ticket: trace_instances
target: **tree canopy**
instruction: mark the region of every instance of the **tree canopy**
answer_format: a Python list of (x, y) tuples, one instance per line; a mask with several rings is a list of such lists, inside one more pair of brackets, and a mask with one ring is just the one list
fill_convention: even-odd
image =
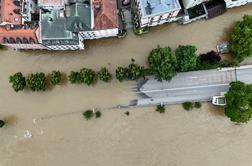
[(84, 84), (87, 84), (88, 86), (92, 84), (94, 82), (96, 74), (95, 71), (94, 71), (91, 69), (83, 68), (81, 69), (79, 75), (80, 73), (80, 82)]
[(116, 70), (116, 78), (121, 82), (125, 80), (128, 80), (129, 76), (128, 68), (124, 67), (118, 67)]
[(230, 85), (230, 88), (228, 92), (225, 96), (226, 96), (226, 100), (227, 104), (225, 108), (225, 115), (229, 117), (231, 121), (239, 123), (244, 123), (248, 122), (251, 118), (252, 112), (252, 86), (250, 85), (246, 85), (242, 82), (238, 81), (234, 82), (233, 81)]
[(234, 54), (235, 59), (236, 59), (241, 62), (241, 61), (245, 60), (243, 59), (252, 55), (252, 16), (250, 15), (245, 15), (242, 21), (238, 21), (235, 25), (231, 36), (231, 46), (230, 48), (231, 50)]
[(177, 71), (181, 72), (185, 72), (189, 71), (194, 70), (197, 64), (197, 53), (196, 55), (197, 48), (194, 46), (190, 45), (186, 45), (184, 46), (180, 45), (176, 50), (175, 52), (177, 60)]
[(32, 91), (45, 91), (47, 87), (46, 82), (46, 78), (45, 74), (40, 72), (41, 73), (30, 74), (27, 79), (27, 85), (30, 87)]
[(144, 76), (144, 67), (133, 63), (131, 63), (128, 67), (128, 76), (129, 80), (137, 80)]
[(25, 77), (21, 74), (23, 73), (20, 72), (16, 73), (13, 75), (9, 77), (9, 82), (12, 83), (12, 88), (13, 88), (15, 92), (21, 91), (25, 88), (26, 84), (26, 82)]
[(112, 75), (108, 70), (108, 69), (104, 67), (102, 68), (101, 69), (98, 73), (98, 78), (103, 81), (106, 82), (110, 81), (112, 79)]
[(52, 85), (59, 85), (61, 82), (61, 78), (62, 80), (60, 71), (52, 71), (50, 78), (50, 81)]
[(148, 61), (150, 68), (151, 71), (154, 75), (155, 79), (156, 79), (159, 81), (166, 80), (168, 81), (172, 79), (172, 77), (176, 75), (176, 70), (177, 62), (175, 54), (172, 51), (170, 47), (165, 47), (163, 48), (159, 47), (157, 48), (152, 50), (149, 56), (148, 57)]

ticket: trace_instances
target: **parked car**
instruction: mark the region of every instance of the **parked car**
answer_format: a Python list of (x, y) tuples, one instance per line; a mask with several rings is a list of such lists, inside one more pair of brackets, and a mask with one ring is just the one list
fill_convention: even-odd
[(219, 42), (217, 45), (217, 52), (221, 54), (225, 54), (230, 52), (230, 47), (229, 49), (230, 43), (227, 41), (221, 41), (223, 42)]
[(226, 100), (225, 96), (213, 96), (212, 100), (212, 104), (214, 105), (221, 106), (225, 106), (226, 104)]

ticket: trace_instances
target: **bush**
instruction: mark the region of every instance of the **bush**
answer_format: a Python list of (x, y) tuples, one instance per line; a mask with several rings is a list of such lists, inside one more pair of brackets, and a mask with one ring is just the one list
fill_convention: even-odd
[(52, 71), (50, 78), (50, 81), (52, 85), (59, 85), (61, 82), (61, 78), (62, 80), (60, 71)]
[(165, 105), (157, 105), (156, 110), (157, 112), (161, 113), (165, 113)]
[(172, 77), (176, 75), (176, 70), (177, 62), (175, 54), (173, 53), (169, 47), (161, 48), (158, 45), (158, 48), (152, 50), (149, 56), (148, 57), (148, 62), (150, 67), (151, 73), (153, 73), (154, 76), (156, 80), (160, 81), (164, 80), (168, 81), (172, 79)]
[(125, 80), (128, 80), (129, 76), (128, 68), (120, 67), (119, 66), (116, 70), (116, 78), (121, 82)]
[(194, 70), (196, 68), (197, 62), (197, 53), (196, 55), (197, 48), (194, 46), (188, 45), (182, 46), (180, 45), (176, 50), (175, 52), (178, 64), (177, 67), (177, 71), (181, 72), (185, 72)]
[(214, 51), (210, 51), (210, 52), (205, 53), (207, 54), (202, 54), (199, 56), (199, 60), (203, 63), (206, 63), (212, 65), (218, 64), (221, 60), (221, 58), (219, 54), (220, 53), (218, 53)]
[(95, 116), (96, 118), (100, 118), (102, 114), (100, 113), (102, 112), (99, 111), (95, 112)]
[(19, 73), (15, 73), (14, 75), (9, 77), (9, 82), (12, 83), (12, 88), (13, 88), (15, 92), (21, 91), (25, 88), (26, 84), (26, 82), (25, 78), (22, 74), (21, 72), (17, 72)]
[(91, 110), (85, 110), (87, 111), (83, 112), (83, 115), (87, 121), (88, 120), (91, 119), (94, 115), (93, 111)]
[(128, 68), (128, 76), (129, 80), (137, 80), (144, 76), (144, 67), (133, 63), (131, 63)]
[(184, 102), (182, 105), (185, 110), (189, 111), (193, 109), (193, 103), (191, 102)]
[(27, 79), (27, 84), (31, 89), (33, 91), (45, 91), (47, 87), (46, 82), (46, 77), (44, 73), (36, 73), (34, 74), (30, 74)]
[(70, 75), (68, 77), (69, 81), (73, 84), (80, 83), (80, 76), (79, 72), (71, 71)]
[(111, 80), (112, 78), (112, 74), (107, 70), (109, 69), (106, 69), (105, 67), (101, 69), (98, 73), (98, 78), (102, 81), (107, 82)]
[(2, 128), (5, 124), (6, 123), (2, 120), (0, 120), (0, 128)]
[(252, 31), (252, 16), (250, 15), (245, 15), (243, 18), (243, 20), (238, 22), (235, 24), (233, 32), (232, 31), (230, 46), (231, 52), (235, 53), (234, 54), (235, 59), (240, 62), (244, 60), (244, 58), (246, 58), (252, 55), (252, 37), (251, 39)]
[(195, 102), (194, 105), (194, 107), (199, 109), (200, 107), (201, 109), (202, 104), (199, 102)]
[(130, 114), (130, 112), (128, 111), (124, 113), (125, 115), (129, 116)]
[(80, 73), (80, 82), (84, 84), (87, 84), (88, 86), (92, 84), (94, 82), (96, 74), (94, 73), (96, 72), (91, 69), (83, 68), (81, 69), (79, 75)]

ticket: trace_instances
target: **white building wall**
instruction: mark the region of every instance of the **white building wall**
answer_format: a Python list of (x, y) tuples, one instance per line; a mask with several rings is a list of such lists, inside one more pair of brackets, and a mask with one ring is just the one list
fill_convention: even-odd
[(226, 6), (227, 8), (231, 8), (244, 5), (249, 2), (247, 1), (249, 0), (234, 0), (236, 1), (232, 0), (225, 0)]
[(197, 5), (201, 4), (203, 2), (208, 1), (210, 0), (182, 0), (183, 4), (186, 9), (188, 9)]
[(80, 36), (85, 40), (86, 39), (96, 39), (110, 37), (114, 37), (118, 35), (119, 31), (119, 29), (117, 28), (113, 29), (102, 30), (92, 31), (88, 31), (80, 32)]

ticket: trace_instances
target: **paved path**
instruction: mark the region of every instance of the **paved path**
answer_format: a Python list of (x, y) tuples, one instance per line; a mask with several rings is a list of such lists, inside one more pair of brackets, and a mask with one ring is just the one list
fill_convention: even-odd
[(138, 93), (141, 98), (137, 100), (137, 105), (141, 106), (142, 105), (147, 105), (165, 103), (167, 104), (182, 103), (186, 101), (210, 101), (213, 96), (220, 95), (221, 92), (226, 92), (229, 88), (229, 83), (236, 80), (236, 79), (244, 82), (250, 84), (252, 83), (252, 66), (243, 66), (236, 68), (224, 68), (221, 70), (211, 70), (199, 71), (180, 73), (176, 76), (169, 82), (167, 81), (159, 82), (152, 78), (148, 78), (148, 81), (141, 85), (137, 93)]

